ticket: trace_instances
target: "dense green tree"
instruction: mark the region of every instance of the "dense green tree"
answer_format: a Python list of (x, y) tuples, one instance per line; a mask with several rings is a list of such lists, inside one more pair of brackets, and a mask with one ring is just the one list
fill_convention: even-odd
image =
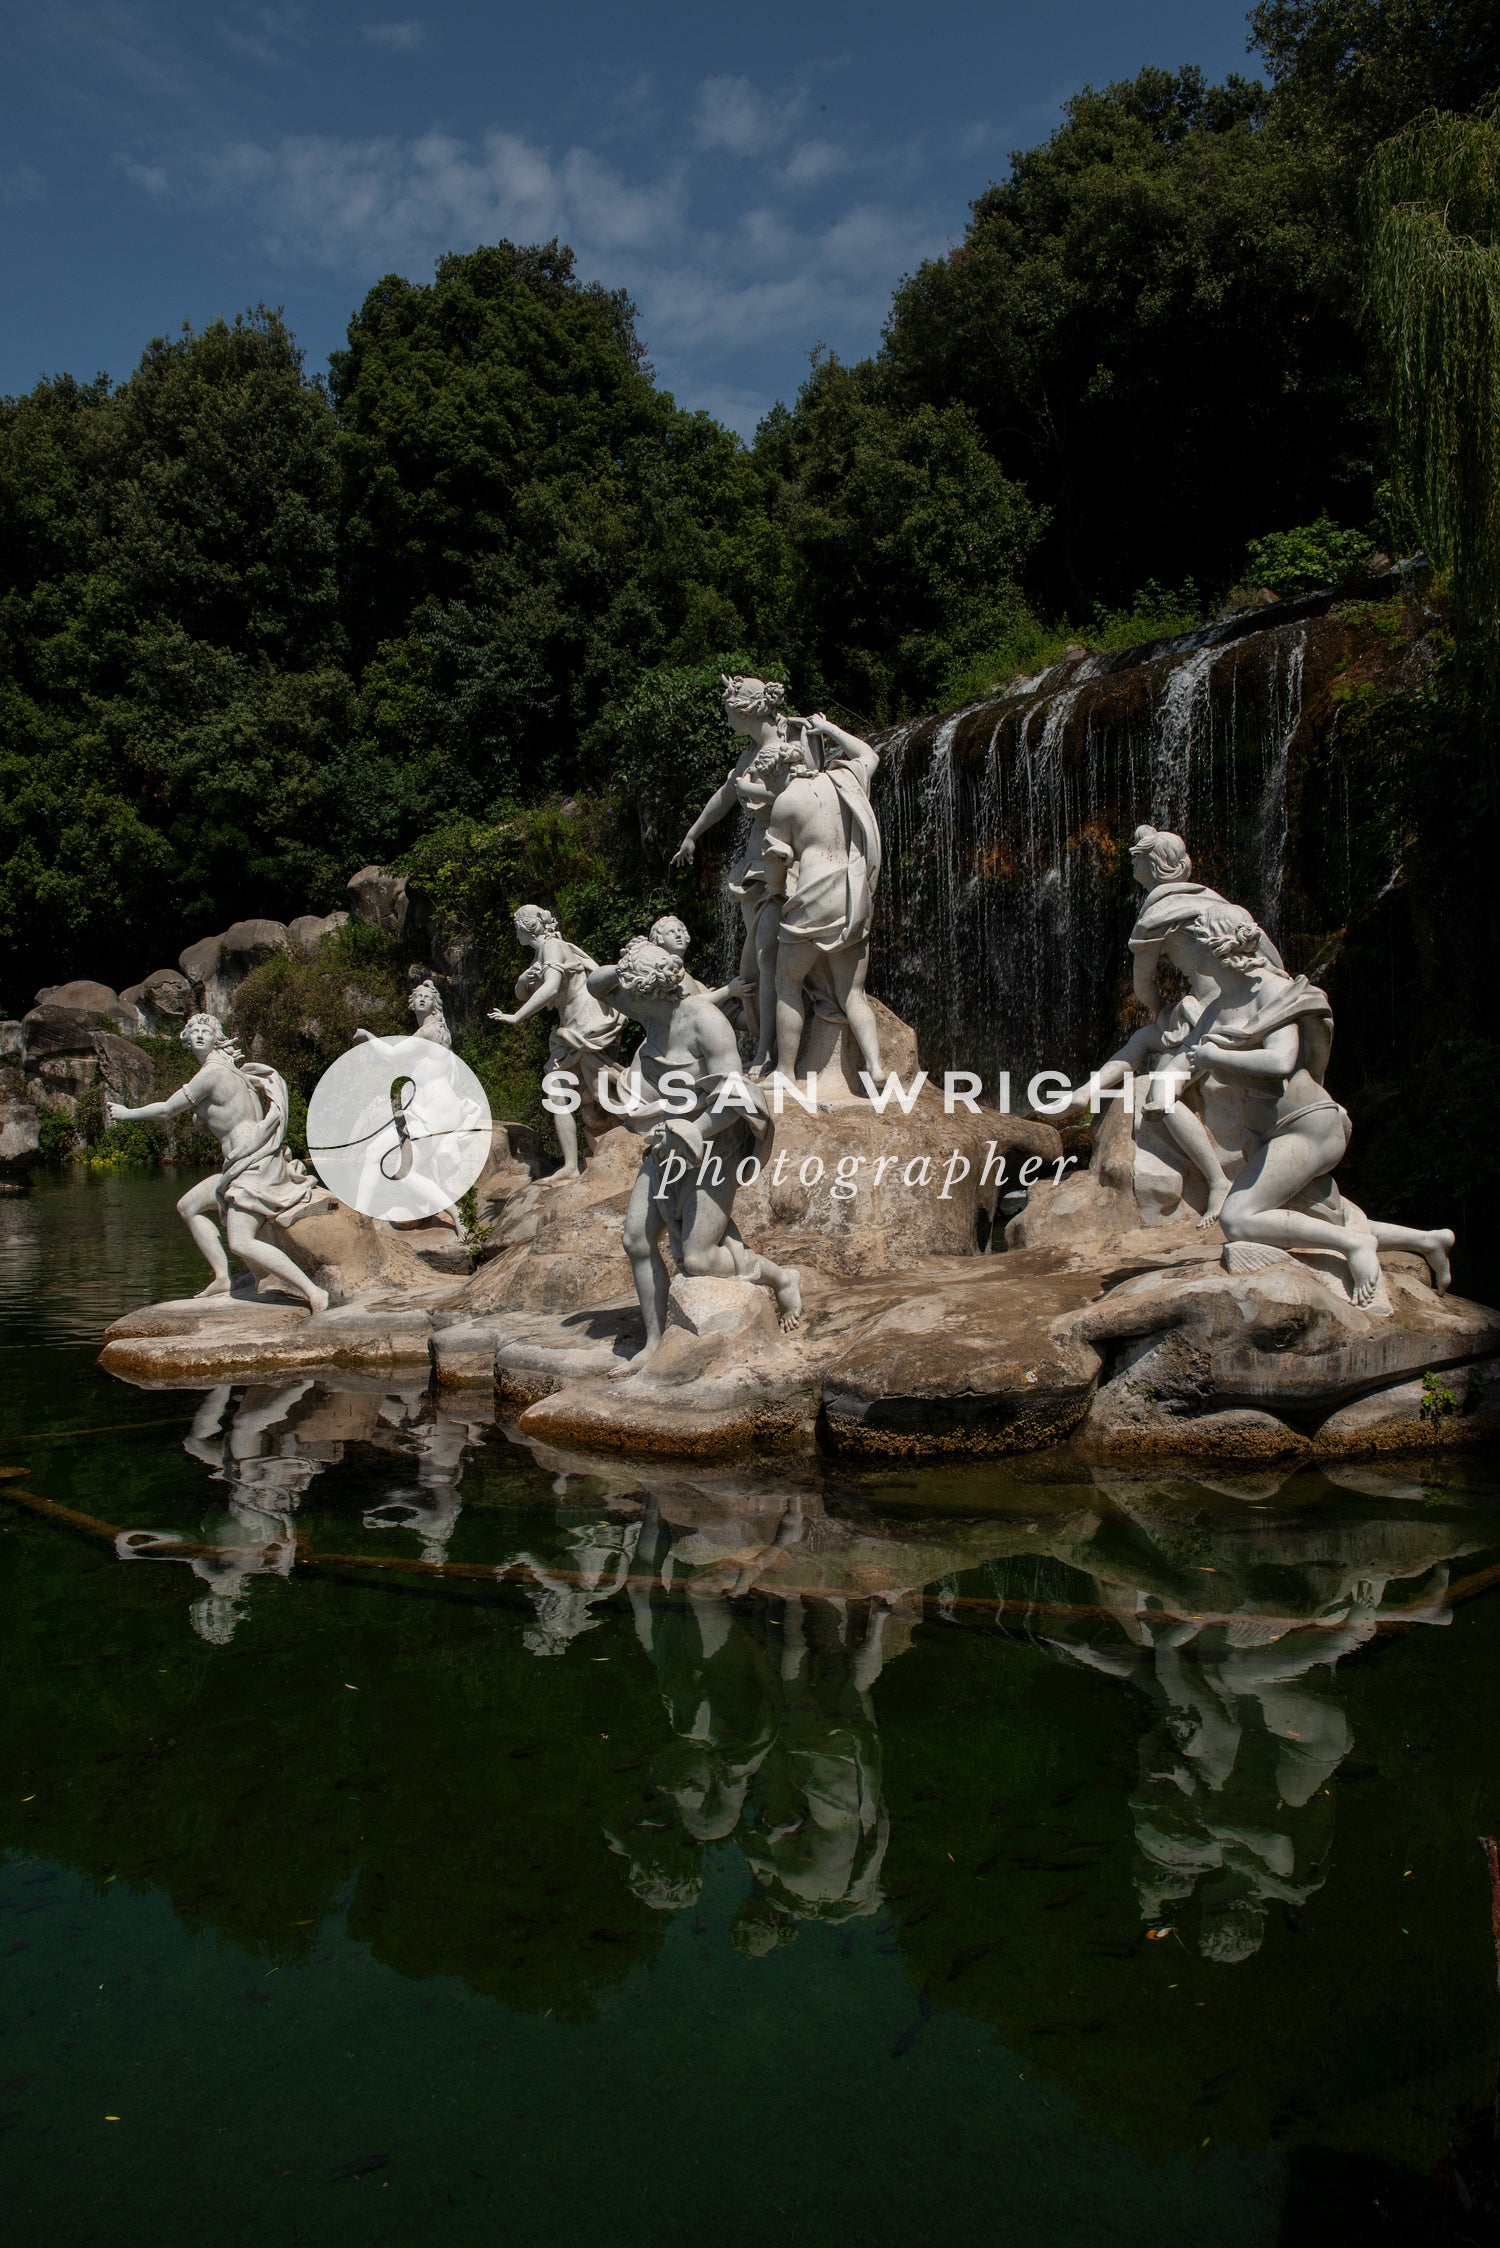
[(579, 736), (647, 664), (696, 657), (742, 634), (758, 511), (756, 478), (740, 444), (706, 415), (683, 413), (650, 379), (624, 296), (576, 280), (568, 249), (501, 244), (441, 260), (430, 286), (388, 277), (369, 293), (332, 368), (342, 462), (342, 544), (350, 634), (366, 669), (354, 797), (394, 830), (454, 808), (468, 811), (575, 776)]
[(1500, 82), (1500, 13), (1491, 0), (1259, 0), (1250, 17), (1253, 43), (1268, 63), (1278, 110), (1289, 128), (1335, 146), (1344, 160), (1346, 194), (1357, 192), (1359, 160), (1377, 143), (1431, 108), (1461, 113), (1480, 103)]
[(1022, 489), (1003, 474), (965, 405), (907, 404), (895, 395), (885, 367), (868, 363), (850, 368), (829, 357), (817, 363), (793, 410), (776, 409), (757, 434), (756, 457), (769, 478), (768, 508), (781, 540), (762, 600), (779, 642), (793, 650), (811, 699), (834, 701), (859, 722), (882, 724), (931, 704), (948, 673), (1000, 638), (1021, 607), (1019, 569), (1037, 535), (1040, 517)]
[(964, 241), (946, 258), (927, 263), (897, 291), (882, 357), (897, 396), (913, 404), (966, 404), (992, 454), (1051, 515), (1033, 586), (1044, 605), (1084, 614), (1094, 601), (1121, 602), (1146, 578), (1228, 584), (1247, 539), (1275, 525), (1364, 510), (1370, 444), (1350, 238), (1325, 224), (1320, 183), (1296, 144), (1272, 124), (1264, 90), (1239, 79), (1211, 88), (1196, 70), (1147, 70), (1130, 82), (1076, 95), (1051, 141), (1013, 159), (1011, 176), (977, 199)]
[(343, 872), (328, 787), (329, 757), (348, 725), (349, 682), (342, 664), (334, 560), (334, 432), (329, 406), (278, 316), (260, 312), (150, 346), (133, 378), (117, 389), (60, 379), (0, 408), (0, 527), (9, 532), (0, 599), (0, 927), (7, 954), (6, 1004), (25, 1004), (36, 981), (84, 971), (125, 980), (173, 957), (186, 936), (244, 912), (296, 911), (331, 894)]

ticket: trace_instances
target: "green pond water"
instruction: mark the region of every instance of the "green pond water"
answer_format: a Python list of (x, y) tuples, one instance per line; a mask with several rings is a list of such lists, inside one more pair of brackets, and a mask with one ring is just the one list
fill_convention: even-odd
[(1114, 1482), (1027, 1462), (876, 1475), (829, 1463), (664, 1471), (529, 1451), (491, 1420), (487, 1400), (309, 1385), (146, 1393), (97, 1372), (98, 1333), (116, 1312), (200, 1284), (167, 1180), (106, 1177), (0, 1201), (0, 1461), (95, 1530), (0, 1499), (0, 2195), (10, 2238), (38, 2243), (765, 2242), (1257, 2243), (1422, 2237), (1447, 2205), (1432, 2172), (1495, 2082), (1498, 2001), (1482, 1835), (1500, 1830), (1495, 1724), (1500, 1673), (1500, 1482), (1493, 1460), (1210, 1482), (1179, 1473)]

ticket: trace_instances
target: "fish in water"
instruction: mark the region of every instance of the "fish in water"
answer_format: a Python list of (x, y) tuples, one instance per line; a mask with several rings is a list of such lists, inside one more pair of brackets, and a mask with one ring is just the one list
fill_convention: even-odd
[(840, 1959), (846, 1961), (852, 1957), (854, 1949), (854, 1935), (845, 1933), (838, 1946), (838, 1955)]
[(899, 1954), (903, 1948), (898, 1940), (891, 1940), (877, 1943), (876, 1950), (884, 1954)]
[(899, 2033), (891, 2046), (891, 2059), (903, 2058), (912, 2049), (922, 2026), (920, 2019)]
[(1087, 1885), (1080, 1885), (1061, 1892), (1044, 1902), (1043, 1909), (1050, 1910), (1063, 1908), (1085, 1895)]
[(930, 1991), (924, 1987), (919, 1994), (918, 2001), (918, 2011), (920, 2019), (924, 2022), (932, 2017), (934, 2010), (934, 2002)]
[(947, 1978), (950, 1982), (959, 1978), (966, 1970), (980, 1959), (1000, 1947), (997, 1939), (984, 1944), (964, 1948), (957, 1953), (950, 1965)]
[(340, 2182), (364, 2177), (387, 2166), (390, 2161), (389, 2153), (380, 2153), (361, 2158), (331, 2169), (328, 2175), (328, 2183)]

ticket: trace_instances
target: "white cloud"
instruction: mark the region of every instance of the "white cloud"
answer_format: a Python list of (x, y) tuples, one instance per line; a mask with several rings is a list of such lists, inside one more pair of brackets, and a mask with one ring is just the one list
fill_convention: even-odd
[(394, 54), (411, 52), (423, 44), (426, 37), (426, 24), (418, 19), (366, 23), (360, 26), (360, 35), (368, 43)]
[(873, 348), (896, 281), (917, 262), (944, 249), (944, 236), (903, 177), (898, 199), (842, 202), (814, 221), (779, 193), (775, 164), (754, 175), (756, 201), (726, 210), (721, 165), (673, 145), (643, 144), (633, 165), (618, 146), (550, 149), (522, 133), (496, 128), (474, 139), (434, 128), (417, 136), (290, 135), (170, 151), (170, 176), (160, 164), (125, 162), (122, 169), (142, 192), (216, 206), (254, 235), (273, 266), (323, 270), (357, 291), (389, 269), (423, 280), (441, 254), (503, 239), (531, 243), (557, 237), (573, 246), (582, 276), (626, 289), (640, 309), (642, 337), (663, 381), (687, 404), (705, 405), (748, 435), (786, 379), (770, 373), (823, 339), (850, 353)]
[(754, 86), (746, 77), (714, 74), (700, 83), (694, 105), (694, 137), (699, 148), (746, 155), (774, 146), (785, 138), (792, 120), (791, 114), (801, 103), (795, 95), (790, 103)]
[(15, 205), (44, 200), (48, 194), (47, 184), (42, 174), (29, 165), (20, 164), (0, 172), (0, 204)]
[(384, 137), (357, 142), (326, 136), (288, 136), (275, 143), (235, 142), (203, 161), (204, 181), (214, 200), (250, 204), (274, 256), (341, 269), (353, 262), (424, 262), (443, 251), (507, 237), (530, 242), (557, 234), (606, 252), (663, 242), (680, 224), (680, 194), (672, 182), (633, 184), (586, 149), (574, 148), (556, 161), (517, 133), (492, 131), (477, 145), (437, 130), (408, 141)]
[(220, 38), (232, 51), (267, 66), (280, 64), (287, 46), (303, 47), (309, 42), (301, 7), (276, 8), (272, 7), (240, 6), (232, 11), (233, 21), (218, 25)]
[(169, 173), (161, 166), (142, 164), (123, 156), (116, 159), (120, 170), (129, 181), (153, 198), (159, 199), (167, 195), (171, 185)]

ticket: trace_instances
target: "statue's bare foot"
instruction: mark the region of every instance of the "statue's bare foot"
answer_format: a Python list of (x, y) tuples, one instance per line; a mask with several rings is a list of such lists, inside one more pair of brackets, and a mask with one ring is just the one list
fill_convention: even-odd
[(799, 1273), (794, 1269), (788, 1268), (774, 1291), (781, 1331), (790, 1333), (800, 1326), (802, 1316), (802, 1302)]
[(330, 1299), (328, 1292), (315, 1285), (310, 1285), (305, 1292), (310, 1312), (315, 1316), (328, 1310)]
[(1217, 1222), (1230, 1192), (1231, 1182), (1226, 1179), (1222, 1184), (1211, 1186), (1204, 1213), (1199, 1222), (1199, 1230), (1206, 1230)]
[(1455, 1244), (1455, 1235), (1449, 1228), (1427, 1231), (1422, 1237), (1421, 1252), (1430, 1268), (1435, 1291), (1441, 1294), (1450, 1290), (1452, 1277), (1449, 1254)]
[(636, 1373), (648, 1365), (659, 1349), (663, 1338), (659, 1335), (651, 1339), (623, 1365), (610, 1369), (606, 1378), (613, 1380), (620, 1380)]
[(207, 1285), (195, 1293), (197, 1298), (206, 1298), (230, 1295), (231, 1283), (227, 1274), (223, 1276), (214, 1276)]
[(1364, 1308), (1372, 1301), (1378, 1289), (1381, 1273), (1377, 1246), (1373, 1235), (1354, 1236), (1346, 1252), (1350, 1268), (1351, 1292), (1355, 1305)]

